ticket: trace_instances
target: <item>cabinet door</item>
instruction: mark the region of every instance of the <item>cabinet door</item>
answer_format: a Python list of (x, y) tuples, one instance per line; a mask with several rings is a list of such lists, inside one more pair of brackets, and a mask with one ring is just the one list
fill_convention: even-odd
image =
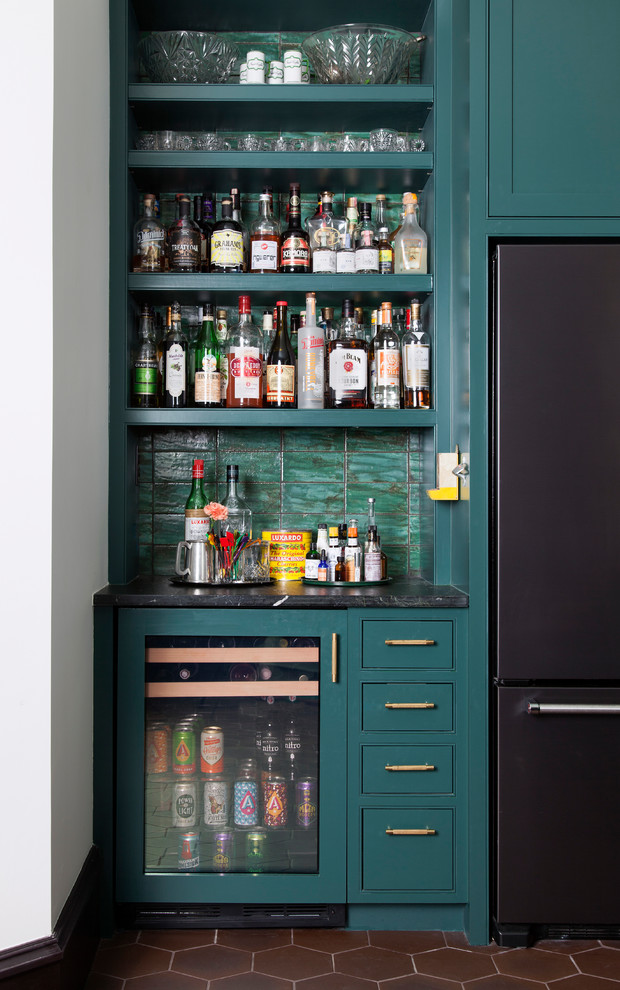
[(493, 0), (489, 4), (489, 215), (494, 216), (617, 216), (620, 212), (620, 188), (616, 171), (620, 147), (620, 62), (617, 43), (620, 36), (620, 4), (615, 0), (567, 3), (563, 0)]
[[(121, 610), (119, 618), (117, 804), (117, 901), (242, 903), (246, 901), (287, 902), (345, 902), (346, 756), (345, 621), (340, 613), (321, 611), (277, 613), (254, 610)], [(256, 745), (257, 728), (263, 737), (260, 752)]]

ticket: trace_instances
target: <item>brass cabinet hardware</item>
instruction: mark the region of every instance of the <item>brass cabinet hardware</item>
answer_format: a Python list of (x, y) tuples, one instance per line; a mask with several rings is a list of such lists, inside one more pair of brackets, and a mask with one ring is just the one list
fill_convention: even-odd
[(435, 835), (437, 834), (435, 829), (386, 829), (386, 835)]
[(384, 766), (386, 771), (431, 771), (437, 768), (433, 765), (388, 765)]
[(433, 709), (437, 706), (433, 703), (426, 702), (422, 703), (385, 703), (385, 708), (390, 709)]
[(337, 633), (332, 633), (332, 682), (336, 683), (338, 679), (338, 638)]
[(417, 640), (413, 639), (411, 640), (386, 640), (384, 645), (393, 646), (425, 646), (436, 645), (434, 640), (422, 639)]

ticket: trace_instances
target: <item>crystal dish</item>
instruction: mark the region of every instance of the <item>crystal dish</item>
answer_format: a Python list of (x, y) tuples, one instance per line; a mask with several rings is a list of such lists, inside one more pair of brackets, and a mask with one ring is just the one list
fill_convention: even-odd
[(414, 48), (424, 40), (423, 36), (387, 26), (372, 24), (348, 24), (325, 29), (309, 36), (302, 42), (302, 46), (314, 69), (318, 81), (322, 83), (351, 84), (395, 84), (401, 73), (407, 66)]
[(227, 80), (239, 55), (238, 49), (233, 45), (223, 40), (213, 33), (182, 31), (154, 31), (142, 38), (138, 45), (138, 52), (149, 79), (155, 83), (222, 83)]

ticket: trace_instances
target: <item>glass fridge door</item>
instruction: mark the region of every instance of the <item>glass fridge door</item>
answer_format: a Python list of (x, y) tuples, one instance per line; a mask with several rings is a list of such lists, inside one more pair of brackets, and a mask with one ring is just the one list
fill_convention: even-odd
[[(320, 630), (326, 613), (315, 614), (314, 624), (307, 614), (275, 616), (251, 613), (252, 621), (246, 624), (237, 612), (213, 622), (213, 613), (176, 614), (166, 630), (160, 613), (135, 613), (122, 642), (131, 642), (131, 667), (140, 667), (139, 699), (124, 699), (120, 692), (119, 745), (119, 802), (118, 833), (119, 864), (118, 884), (125, 900), (200, 899), (243, 901), (251, 896), (307, 900), (313, 889), (325, 899), (339, 900), (322, 889), (336, 887), (329, 862), (344, 859), (344, 829), (334, 822), (344, 822), (345, 765), (343, 700), (342, 671), (332, 680), (333, 635)], [(126, 692), (137, 694), (137, 671), (126, 682)], [(136, 750), (138, 713), (143, 733), (139, 756)], [(131, 765), (124, 764), (126, 746), (133, 750)]]

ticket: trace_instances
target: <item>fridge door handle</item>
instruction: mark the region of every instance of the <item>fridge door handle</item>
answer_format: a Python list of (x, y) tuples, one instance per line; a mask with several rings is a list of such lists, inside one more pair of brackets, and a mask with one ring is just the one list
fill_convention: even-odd
[(568, 704), (540, 703), (536, 701), (530, 701), (527, 705), (527, 714), (540, 715), (557, 714), (578, 715), (582, 714), (591, 715), (620, 715), (620, 704), (592, 704), (582, 703)]

